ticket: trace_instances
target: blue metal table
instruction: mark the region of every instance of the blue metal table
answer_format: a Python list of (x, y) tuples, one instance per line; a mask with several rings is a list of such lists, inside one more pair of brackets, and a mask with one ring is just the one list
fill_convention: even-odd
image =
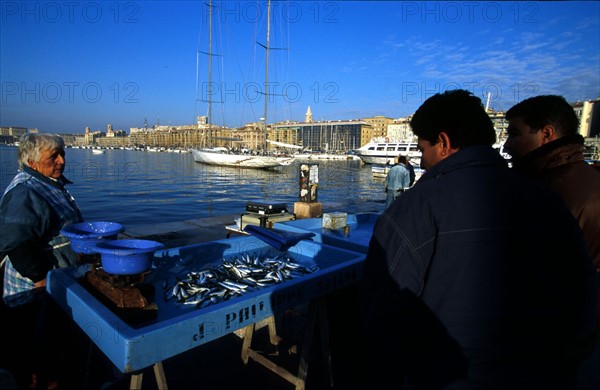
[(47, 291), (122, 373), (132, 373), (154, 365), (156, 374), (162, 361), (265, 319), (290, 307), (307, 302), (358, 281), (365, 255), (360, 253), (308, 240), (300, 242), (288, 250), (287, 254), (300, 264), (319, 267), (318, 271), (273, 286), (267, 287), (199, 309), (179, 304), (171, 300), (166, 300), (162, 293), (165, 285), (172, 285), (177, 279), (192, 270), (199, 270), (220, 264), (226, 259), (245, 254), (255, 254), (259, 256), (275, 256), (284, 254), (252, 236), (233, 238), (189, 246), (158, 251), (154, 254), (153, 267), (145, 279), (145, 283), (151, 283), (155, 288), (156, 317), (142, 324), (132, 325), (124, 320), (101, 302), (83, 286), (76, 270), (69, 268), (59, 269), (49, 273), (47, 281)]

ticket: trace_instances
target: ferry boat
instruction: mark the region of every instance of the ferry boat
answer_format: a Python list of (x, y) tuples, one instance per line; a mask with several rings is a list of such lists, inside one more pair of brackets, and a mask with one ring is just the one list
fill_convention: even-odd
[(365, 164), (371, 164), (386, 165), (395, 163), (394, 159), (400, 155), (405, 155), (413, 165), (419, 165), (420, 163), (421, 153), (418, 148), (416, 142), (383, 140), (383, 142), (375, 140), (370, 142), (363, 146), (353, 151), (354, 154), (360, 157)]

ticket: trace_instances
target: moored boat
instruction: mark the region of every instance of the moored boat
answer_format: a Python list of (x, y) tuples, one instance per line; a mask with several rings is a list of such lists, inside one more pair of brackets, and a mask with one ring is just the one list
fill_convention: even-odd
[(382, 142), (376, 141), (372, 141), (361, 147), (352, 151), (358, 156), (367, 164), (377, 164), (379, 165), (394, 164), (394, 160), (400, 155), (406, 156), (413, 165), (420, 165), (421, 152), (418, 148), (417, 143), (413, 142), (399, 141), (391, 141), (387, 140)]
[(373, 177), (376, 178), (381, 178), (385, 179), (386, 178), (389, 171), (390, 166), (373, 165), (371, 168)]
[(321, 153), (297, 153), (293, 155), (296, 160), (310, 161), (321, 160), (356, 160), (360, 159), (359, 157), (354, 155), (348, 154), (343, 154)]
[(294, 157), (282, 157), (266, 155), (258, 155), (239, 153), (230, 153), (226, 148), (218, 147), (213, 148), (191, 149), (195, 162), (211, 165), (239, 167), (250, 168), (272, 168), (289, 165), (294, 161)]
[[(373, 178), (385, 179), (386, 178), (388, 173), (391, 166), (392, 165), (384, 165), (386, 166), (378, 165), (372, 165), (371, 169)], [(415, 182), (418, 181), (418, 180), (425, 171), (421, 168), (418, 166), (414, 166), (413, 164), (413, 168), (415, 172)]]

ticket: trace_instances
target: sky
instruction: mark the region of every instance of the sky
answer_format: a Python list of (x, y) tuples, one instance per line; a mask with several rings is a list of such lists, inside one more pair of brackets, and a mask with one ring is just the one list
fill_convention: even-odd
[(269, 88), (265, 88), (266, 40), (267, 1), (214, 1), (212, 23), (212, 54), (209, 58), (208, 1), (0, 1), (0, 126), (26, 127), (54, 133), (83, 133), (86, 128), (105, 131), (109, 123), (117, 130), (156, 125), (178, 126), (195, 123), (195, 117), (211, 112), (214, 124), (237, 127), (266, 117), (268, 123), (285, 120), (303, 121), (309, 105), (314, 120), (349, 120), (381, 115), (394, 119), (412, 114), (430, 95), (459, 87), (470, 91), (491, 108), (502, 112), (523, 99), (540, 94), (561, 94), (570, 102), (600, 98), (600, 1), (509, 2), (327, 1), (276, 1), (272, 3), (268, 66)]

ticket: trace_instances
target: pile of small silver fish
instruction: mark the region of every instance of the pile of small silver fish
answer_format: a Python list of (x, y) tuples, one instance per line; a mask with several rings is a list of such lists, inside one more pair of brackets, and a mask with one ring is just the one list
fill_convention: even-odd
[(257, 255), (243, 254), (236, 258), (224, 259), (222, 264), (205, 270), (188, 272), (184, 277), (178, 279), (174, 286), (165, 281), (163, 285), (166, 300), (175, 299), (176, 302), (186, 305), (192, 305), (196, 308), (202, 308), (251, 291), (270, 286), (317, 271), (318, 266), (308, 267), (298, 263), (288, 256), (265, 257), (261, 258)]

